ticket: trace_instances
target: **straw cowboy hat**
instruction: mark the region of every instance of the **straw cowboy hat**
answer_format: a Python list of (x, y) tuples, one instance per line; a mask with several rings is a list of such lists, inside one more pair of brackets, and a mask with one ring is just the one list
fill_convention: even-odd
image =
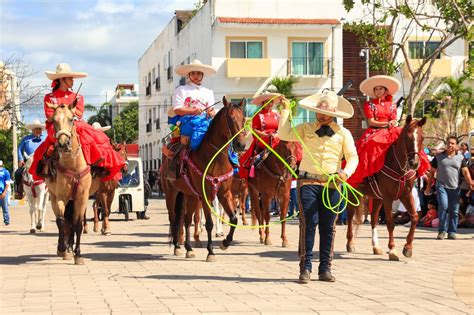
[(51, 80), (54, 80), (67, 77), (78, 78), (83, 78), (88, 76), (88, 74), (84, 72), (73, 72), (70, 67), (67, 63), (61, 63), (57, 65), (56, 70), (55, 72), (49, 71), (45, 71), (46, 76)]
[(325, 91), (318, 94), (314, 94), (303, 99), (299, 101), (299, 105), (303, 108), (312, 111), (326, 115), (347, 119), (352, 117), (354, 113), (354, 110), (350, 102), (343, 97), (338, 95), (332, 91)]
[(97, 130), (100, 130), (104, 132), (112, 128), (110, 127), (112, 126), (104, 126), (103, 128), (99, 122), (94, 122), (92, 125), (93, 128)]
[(175, 70), (178, 75), (185, 77), (191, 72), (193, 71), (197, 71), (202, 72), (205, 76), (209, 76), (213, 75), (217, 72), (213, 66), (203, 64), (200, 60), (196, 59), (194, 61), (190, 63), (190, 64), (177, 66)]
[(45, 130), (45, 124), (43, 124), (38, 120), (34, 120), (34, 121), (30, 123), (25, 126), (27, 129), (32, 130), (39, 128), (42, 128), (40, 129)]
[(396, 93), (400, 88), (401, 84), (398, 80), (392, 77), (384, 75), (377, 75), (364, 80), (360, 85), (360, 90), (363, 94), (373, 98), (377, 97), (374, 93), (374, 88), (378, 86), (382, 86), (386, 88), (388, 94), (392, 95)]
[(274, 85), (270, 85), (263, 93), (253, 99), (251, 103), (257, 105), (262, 105), (262, 103), (267, 101), (272, 98), (277, 97), (273, 100), (275, 100), (283, 94), (277, 93), (277, 89)]

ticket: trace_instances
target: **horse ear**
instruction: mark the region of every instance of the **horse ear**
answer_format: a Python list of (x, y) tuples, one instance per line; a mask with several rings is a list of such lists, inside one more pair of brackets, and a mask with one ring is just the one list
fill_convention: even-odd
[(413, 118), (412, 119), (412, 115), (407, 115), (406, 120), (406, 125), (409, 125), (411, 122)]
[(223, 103), (224, 107), (228, 107), (229, 104), (225, 96), (223, 96)]
[(418, 123), (417, 125), (420, 127), (422, 127), (427, 121), (427, 119), (425, 115)]
[(242, 98), (242, 99), (239, 104), (238, 106), (241, 107), (245, 105), (245, 98)]

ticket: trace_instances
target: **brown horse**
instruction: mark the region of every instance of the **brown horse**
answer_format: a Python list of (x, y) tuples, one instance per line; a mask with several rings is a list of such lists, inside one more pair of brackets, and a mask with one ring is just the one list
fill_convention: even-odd
[[(195, 258), (190, 241), (190, 227), (193, 215), (198, 211), (205, 193), (210, 203), (216, 196), (229, 217), (232, 224), (237, 224), (238, 220), (234, 212), (234, 204), (231, 190), (233, 169), (229, 161), (227, 148), (223, 149), (209, 168), (207, 173), (204, 192), (202, 188), (202, 178), (204, 169), (211, 159), (221, 148), (228, 141), (244, 127), (245, 121), (243, 110), (243, 100), (237, 105), (228, 102), (224, 96), (223, 101), (224, 106), (214, 117), (200, 146), (196, 150), (189, 152), (185, 147), (180, 152), (180, 161), (179, 165), (180, 175), (175, 181), (167, 178), (170, 160), (164, 155), (161, 176), (161, 182), (166, 198), (166, 203), (169, 215), (170, 231), (175, 255), (180, 255), (179, 232), (184, 217), (186, 258)], [(208, 252), (207, 261), (215, 261), (215, 256), (213, 251), (212, 236), (213, 224), (210, 207), (202, 201), (206, 221), (205, 225), (208, 237), (207, 248)], [(245, 146), (245, 135), (242, 131), (233, 141), (233, 148), (241, 152)], [(233, 240), (235, 227), (231, 226), (229, 233), (220, 245), (221, 249), (227, 249)]]
[[(245, 211), (245, 206), (247, 197), (249, 192), (247, 180), (238, 176), (236, 177), (234, 176), (232, 184), (232, 193), (234, 197), (235, 208), (238, 207), (241, 212), (242, 220), (242, 225), (248, 225), (246, 218)], [(251, 213), (252, 221), (252, 225), (256, 225), (256, 216), (254, 215), (255, 211)]]
[[(248, 182), (252, 208), (252, 212), (256, 215), (259, 225), (266, 225), (266, 228), (260, 227), (259, 229), (260, 243), (267, 245), (271, 245), (269, 224), (270, 220), (270, 207), (271, 201), (275, 198), (278, 200), (280, 208), (280, 217), (282, 229), (281, 231), (282, 247), (288, 247), (289, 245), (286, 234), (286, 217), (289, 204), (292, 175), (285, 165), (275, 155), (270, 153), (266, 159), (262, 162), (261, 167), (255, 169), (255, 177), (249, 177)], [(290, 166), (294, 171), (297, 167), (297, 142), (292, 142), (281, 141), (274, 149)]]
[[(403, 251), (403, 254), (407, 257), (411, 257), (415, 229), (419, 218), (415, 208), (413, 196), (411, 192), (416, 178), (416, 172), (420, 163), (418, 152), (423, 149), (423, 132), (422, 127), (426, 122), (426, 118), (414, 121), (410, 114), (406, 119), (405, 124), (397, 140), (389, 149), (385, 158), (385, 164), (381, 171), (371, 177), (365, 178), (363, 183), (356, 188), (367, 196), (373, 198), (372, 223), (372, 242), (374, 254), (381, 254), (381, 250), (378, 244), (378, 239), (376, 227), (378, 219), (378, 215), (382, 205), (384, 209), (389, 235), (389, 259), (398, 261), (399, 257), (396, 251), (393, 233), (394, 229), (394, 221), (392, 215), (392, 205), (393, 201), (399, 199), (405, 207), (410, 215), (411, 223), (410, 230), (407, 236)], [(352, 221), (356, 210), (359, 222), (363, 213), (363, 205), (356, 208), (348, 204), (347, 252), (355, 252), (354, 237), (352, 229)]]
[[(109, 223), (109, 217), (113, 200), (115, 195), (115, 191), (118, 186), (118, 180), (115, 179), (107, 181), (100, 181), (100, 185), (98, 190), (96, 193), (96, 200), (93, 205), (94, 219), (93, 217), (94, 224), (93, 228), (94, 232), (99, 232), (99, 211), (102, 211), (103, 222), (102, 223), (101, 233), (104, 235), (110, 235), (111, 233)], [(128, 155), (127, 149), (125, 143), (119, 144), (114, 143), (112, 145), (115, 151), (117, 151), (124, 160), (127, 161)], [(84, 233), (88, 233), (88, 227), (85, 212), (84, 217)], [(126, 171), (126, 163), (122, 170)], [(101, 207), (99, 210), (99, 204)]]
[(56, 222), (59, 232), (57, 251), (57, 255), (66, 260), (72, 259), (72, 248), (74, 244), (74, 236), (76, 236), (74, 252), (74, 260), (75, 264), (83, 264), (84, 262), (81, 256), (80, 244), (83, 227), (83, 220), (90, 192), (96, 190), (99, 185), (99, 181), (92, 178), (90, 169), (85, 160), (73, 120), (74, 116), (72, 110), (74, 105), (67, 106), (63, 104), (59, 105), (47, 104), (47, 106), (54, 109), (53, 121), (57, 139), (56, 146), (59, 156), (56, 166), (57, 176), (54, 178), (46, 178), (46, 184), (49, 190), (52, 209), (56, 217)]

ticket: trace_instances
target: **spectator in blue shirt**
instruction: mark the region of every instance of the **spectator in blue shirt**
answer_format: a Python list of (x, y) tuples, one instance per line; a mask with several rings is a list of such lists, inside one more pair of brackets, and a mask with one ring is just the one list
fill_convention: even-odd
[(41, 124), (39, 120), (36, 120), (31, 123), (26, 125), (27, 129), (31, 130), (32, 133), (24, 137), (21, 141), (18, 147), (18, 159), (19, 169), (15, 173), (15, 199), (22, 199), (24, 194), (23, 192), (22, 177), (23, 167), (25, 163), (28, 158), (33, 156), (33, 154), (40, 144), (44, 141), (45, 137), (42, 133), (45, 128), (45, 124)]
[(8, 194), (10, 179), (10, 174), (7, 169), (3, 167), (3, 162), (4, 161), (0, 160), (0, 207), (2, 208), (3, 214), (4, 224), (9, 226), (10, 222), (7, 195)]

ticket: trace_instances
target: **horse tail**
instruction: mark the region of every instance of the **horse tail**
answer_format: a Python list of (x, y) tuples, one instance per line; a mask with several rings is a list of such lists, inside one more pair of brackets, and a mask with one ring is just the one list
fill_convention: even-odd
[(174, 222), (170, 222), (170, 226), (169, 239), (170, 245), (173, 244), (173, 240), (179, 241), (178, 240), (181, 223), (182, 222), (184, 217), (183, 204), (183, 202), (184, 196), (182, 192), (178, 193), (176, 197), (174, 210), (175, 214), (174, 218)]

